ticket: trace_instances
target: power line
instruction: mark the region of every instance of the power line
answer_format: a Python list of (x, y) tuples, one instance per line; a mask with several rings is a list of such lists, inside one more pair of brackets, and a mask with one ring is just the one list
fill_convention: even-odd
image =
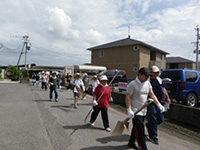
[[(52, 49), (40, 46), (34, 43), (32, 43), (32, 47), (34, 47), (43, 51), (48, 49), (49, 50), (45, 52), (51, 52), (55, 53), (55, 50), (52, 50)], [(68, 53), (63, 50), (62, 52), (63, 53), (74, 56), (91, 56), (87, 54), (82, 54), (72, 53)], [(59, 49), (61, 48), (56, 48)], [(62, 54), (62, 55), (63, 55), (64, 54)]]

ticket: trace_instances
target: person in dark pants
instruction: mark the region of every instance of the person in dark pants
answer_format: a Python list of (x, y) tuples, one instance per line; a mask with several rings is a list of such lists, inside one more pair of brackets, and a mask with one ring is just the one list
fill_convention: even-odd
[[(160, 111), (157, 106), (153, 103), (147, 107), (147, 113), (146, 118), (148, 122), (149, 123), (146, 123), (147, 130), (149, 135), (149, 140), (153, 143), (158, 145), (159, 144), (157, 136), (158, 136), (157, 126), (160, 124), (164, 121), (164, 116), (163, 112)], [(171, 101), (167, 92), (163, 85), (162, 80), (159, 76), (160, 69), (156, 66), (155, 65), (151, 67), (151, 73), (150, 82), (152, 86), (153, 91), (158, 99), (160, 103), (164, 104), (165, 102), (170, 103)]]
[(41, 76), (42, 85), (41, 86), (42, 90), (45, 90), (46, 92), (47, 88), (47, 78), (46, 73), (43, 73), (42, 78)]
[[(143, 150), (147, 150), (145, 133), (144, 124), (144, 122), (146, 114), (146, 108), (145, 108), (136, 115), (134, 113), (137, 109), (141, 107), (146, 101), (149, 95), (154, 101), (154, 102), (160, 110), (164, 110), (164, 108), (159, 102), (154, 94), (152, 90), (152, 87), (148, 79), (150, 75), (149, 70), (146, 68), (144, 67), (140, 69), (139, 68), (138, 75), (135, 80), (132, 81), (128, 84), (126, 94), (126, 99), (125, 99), (127, 110), (128, 117), (132, 119), (133, 126), (131, 134), (129, 141), (128, 146), (135, 149)], [(136, 140), (137, 140), (138, 146), (136, 146), (135, 141)]]
[(90, 123), (93, 127), (94, 125), (94, 123), (100, 111), (101, 111), (101, 114), (103, 122), (104, 129), (109, 132), (111, 131), (109, 124), (108, 112), (109, 102), (109, 101), (111, 97), (111, 91), (109, 85), (107, 83), (108, 79), (106, 75), (102, 75), (100, 78), (100, 83), (95, 89), (93, 97), (93, 111), (91, 115)]
[(54, 100), (53, 99), (53, 91), (55, 95), (55, 101), (58, 102), (58, 91), (57, 90), (59, 86), (59, 81), (57, 77), (56, 78), (56, 74), (58, 73), (54, 72), (52, 74), (52, 78), (51, 76), (49, 80), (50, 88), (50, 95), (49, 93), (50, 101)]

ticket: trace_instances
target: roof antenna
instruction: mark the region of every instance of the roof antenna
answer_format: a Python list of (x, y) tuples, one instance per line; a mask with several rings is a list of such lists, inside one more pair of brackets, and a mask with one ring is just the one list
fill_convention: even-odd
[(130, 26), (128, 26), (128, 38), (130, 38)]

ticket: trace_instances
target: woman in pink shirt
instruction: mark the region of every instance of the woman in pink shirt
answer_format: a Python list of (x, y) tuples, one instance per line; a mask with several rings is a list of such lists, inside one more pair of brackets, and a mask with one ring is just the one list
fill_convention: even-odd
[(93, 111), (91, 115), (90, 123), (93, 127), (94, 125), (94, 123), (100, 111), (101, 111), (102, 120), (103, 120), (104, 129), (109, 132), (111, 131), (109, 124), (108, 113), (109, 101), (111, 97), (111, 91), (109, 85), (107, 83), (108, 79), (106, 75), (102, 75), (100, 78), (100, 83), (95, 89), (93, 96)]

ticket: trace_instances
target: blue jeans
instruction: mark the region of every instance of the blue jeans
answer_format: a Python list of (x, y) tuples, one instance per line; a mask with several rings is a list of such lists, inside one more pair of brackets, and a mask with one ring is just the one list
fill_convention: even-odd
[(151, 104), (147, 107), (147, 113), (146, 118), (148, 122), (147, 124), (146, 124), (149, 135), (149, 138), (153, 139), (157, 139), (157, 134), (158, 136), (157, 130), (157, 126), (163, 122), (164, 121), (164, 117), (163, 113), (161, 113), (159, 109), (156, 105), (156, 104), (153, 103)]
[(54, 99), (53, 98), (53, 91), (55, 94), (55, 100), (58, 99), (58, 93), (57, 89), (51, 89), (50, 87), (50, 93), (49, 97), (50, 95), (50, 100)]

